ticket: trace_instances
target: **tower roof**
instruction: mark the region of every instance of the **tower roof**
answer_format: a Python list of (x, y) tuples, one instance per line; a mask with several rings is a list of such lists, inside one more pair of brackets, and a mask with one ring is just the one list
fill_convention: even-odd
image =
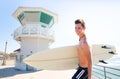
[(13, 14), (13, 15), (18, 21), (18, 16), (22, 13), (27, 11), (31, 11), (38, 12), (39, 11), (47, 14), (53, 17), (54, 24), (55, 23), (57, 23), (57, 14), (54, 13), (50, 11), (40, 7), (19, 7)]

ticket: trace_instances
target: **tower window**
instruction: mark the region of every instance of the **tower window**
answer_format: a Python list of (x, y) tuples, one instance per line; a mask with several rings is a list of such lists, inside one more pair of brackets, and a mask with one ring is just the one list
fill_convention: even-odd
[(44, 24), (49, 24), (51, 21), (53, 17), (43, 12), (41, 12), (40, 21), (41, 22), (46, 23)]
[(42, 28), (46, 28), (48, 26), (42, 25), (41, 26)]

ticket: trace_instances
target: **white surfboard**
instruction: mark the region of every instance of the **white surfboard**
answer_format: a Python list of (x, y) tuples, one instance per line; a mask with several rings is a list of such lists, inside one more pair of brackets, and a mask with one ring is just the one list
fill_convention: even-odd
[[(51, 49), (39, 52), (32, 55), (24, 59), (24, 62), (29, 65), (38, 69), (53, 70), (62, 70), (73, 69), (77, 68), (78, 64), (78, 57), (77, 50), (77, 46), (65, 46), (67, 47), (63, 47)], [(109, 49), (107, 48), (101, 48), (101, 45), (93, 45), (92, 48), (92, 63), (95, 64), (99, 63), (99, 60), (105, 60), (110, 58), (114, 55), (110, 53), (107, 53), (112, 51), (115, 52), (115, 48), (110, 46), (109, 45)]]

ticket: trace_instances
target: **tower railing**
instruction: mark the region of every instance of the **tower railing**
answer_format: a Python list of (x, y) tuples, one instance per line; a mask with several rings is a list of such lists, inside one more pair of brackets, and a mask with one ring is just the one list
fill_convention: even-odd
[(18, 40), (19, 41), (21, 37), (29, 36), (36, 37), (40, 37), (49, 39), (53, 40), (54, 38), (54, 31), (50, 30), (52, 29), (41, 27), (40, 25), (38, 26), (22, 26), (17, 28), (14, 32), (14, 39)]
[(93, 70), (92, 71), (93, 75), (94, 75), (100, 79), (120, 79), (120, 69), (109, 67), (99, 65), (95, 65), (94, 67), (93, 65)]

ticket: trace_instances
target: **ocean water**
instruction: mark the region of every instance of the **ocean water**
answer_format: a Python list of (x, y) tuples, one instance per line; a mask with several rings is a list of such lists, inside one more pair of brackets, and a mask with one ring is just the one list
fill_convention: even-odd
[(109, 64), (107, 64), (99, 63), (98, 65), (94, 65), (93, 68), (93, 72), (91, 73), (95, 76), (96, 76), (101, 79), (120, 79), (120, 55), (117, 55), (113, 57), (108, 60), (105, 61)]

